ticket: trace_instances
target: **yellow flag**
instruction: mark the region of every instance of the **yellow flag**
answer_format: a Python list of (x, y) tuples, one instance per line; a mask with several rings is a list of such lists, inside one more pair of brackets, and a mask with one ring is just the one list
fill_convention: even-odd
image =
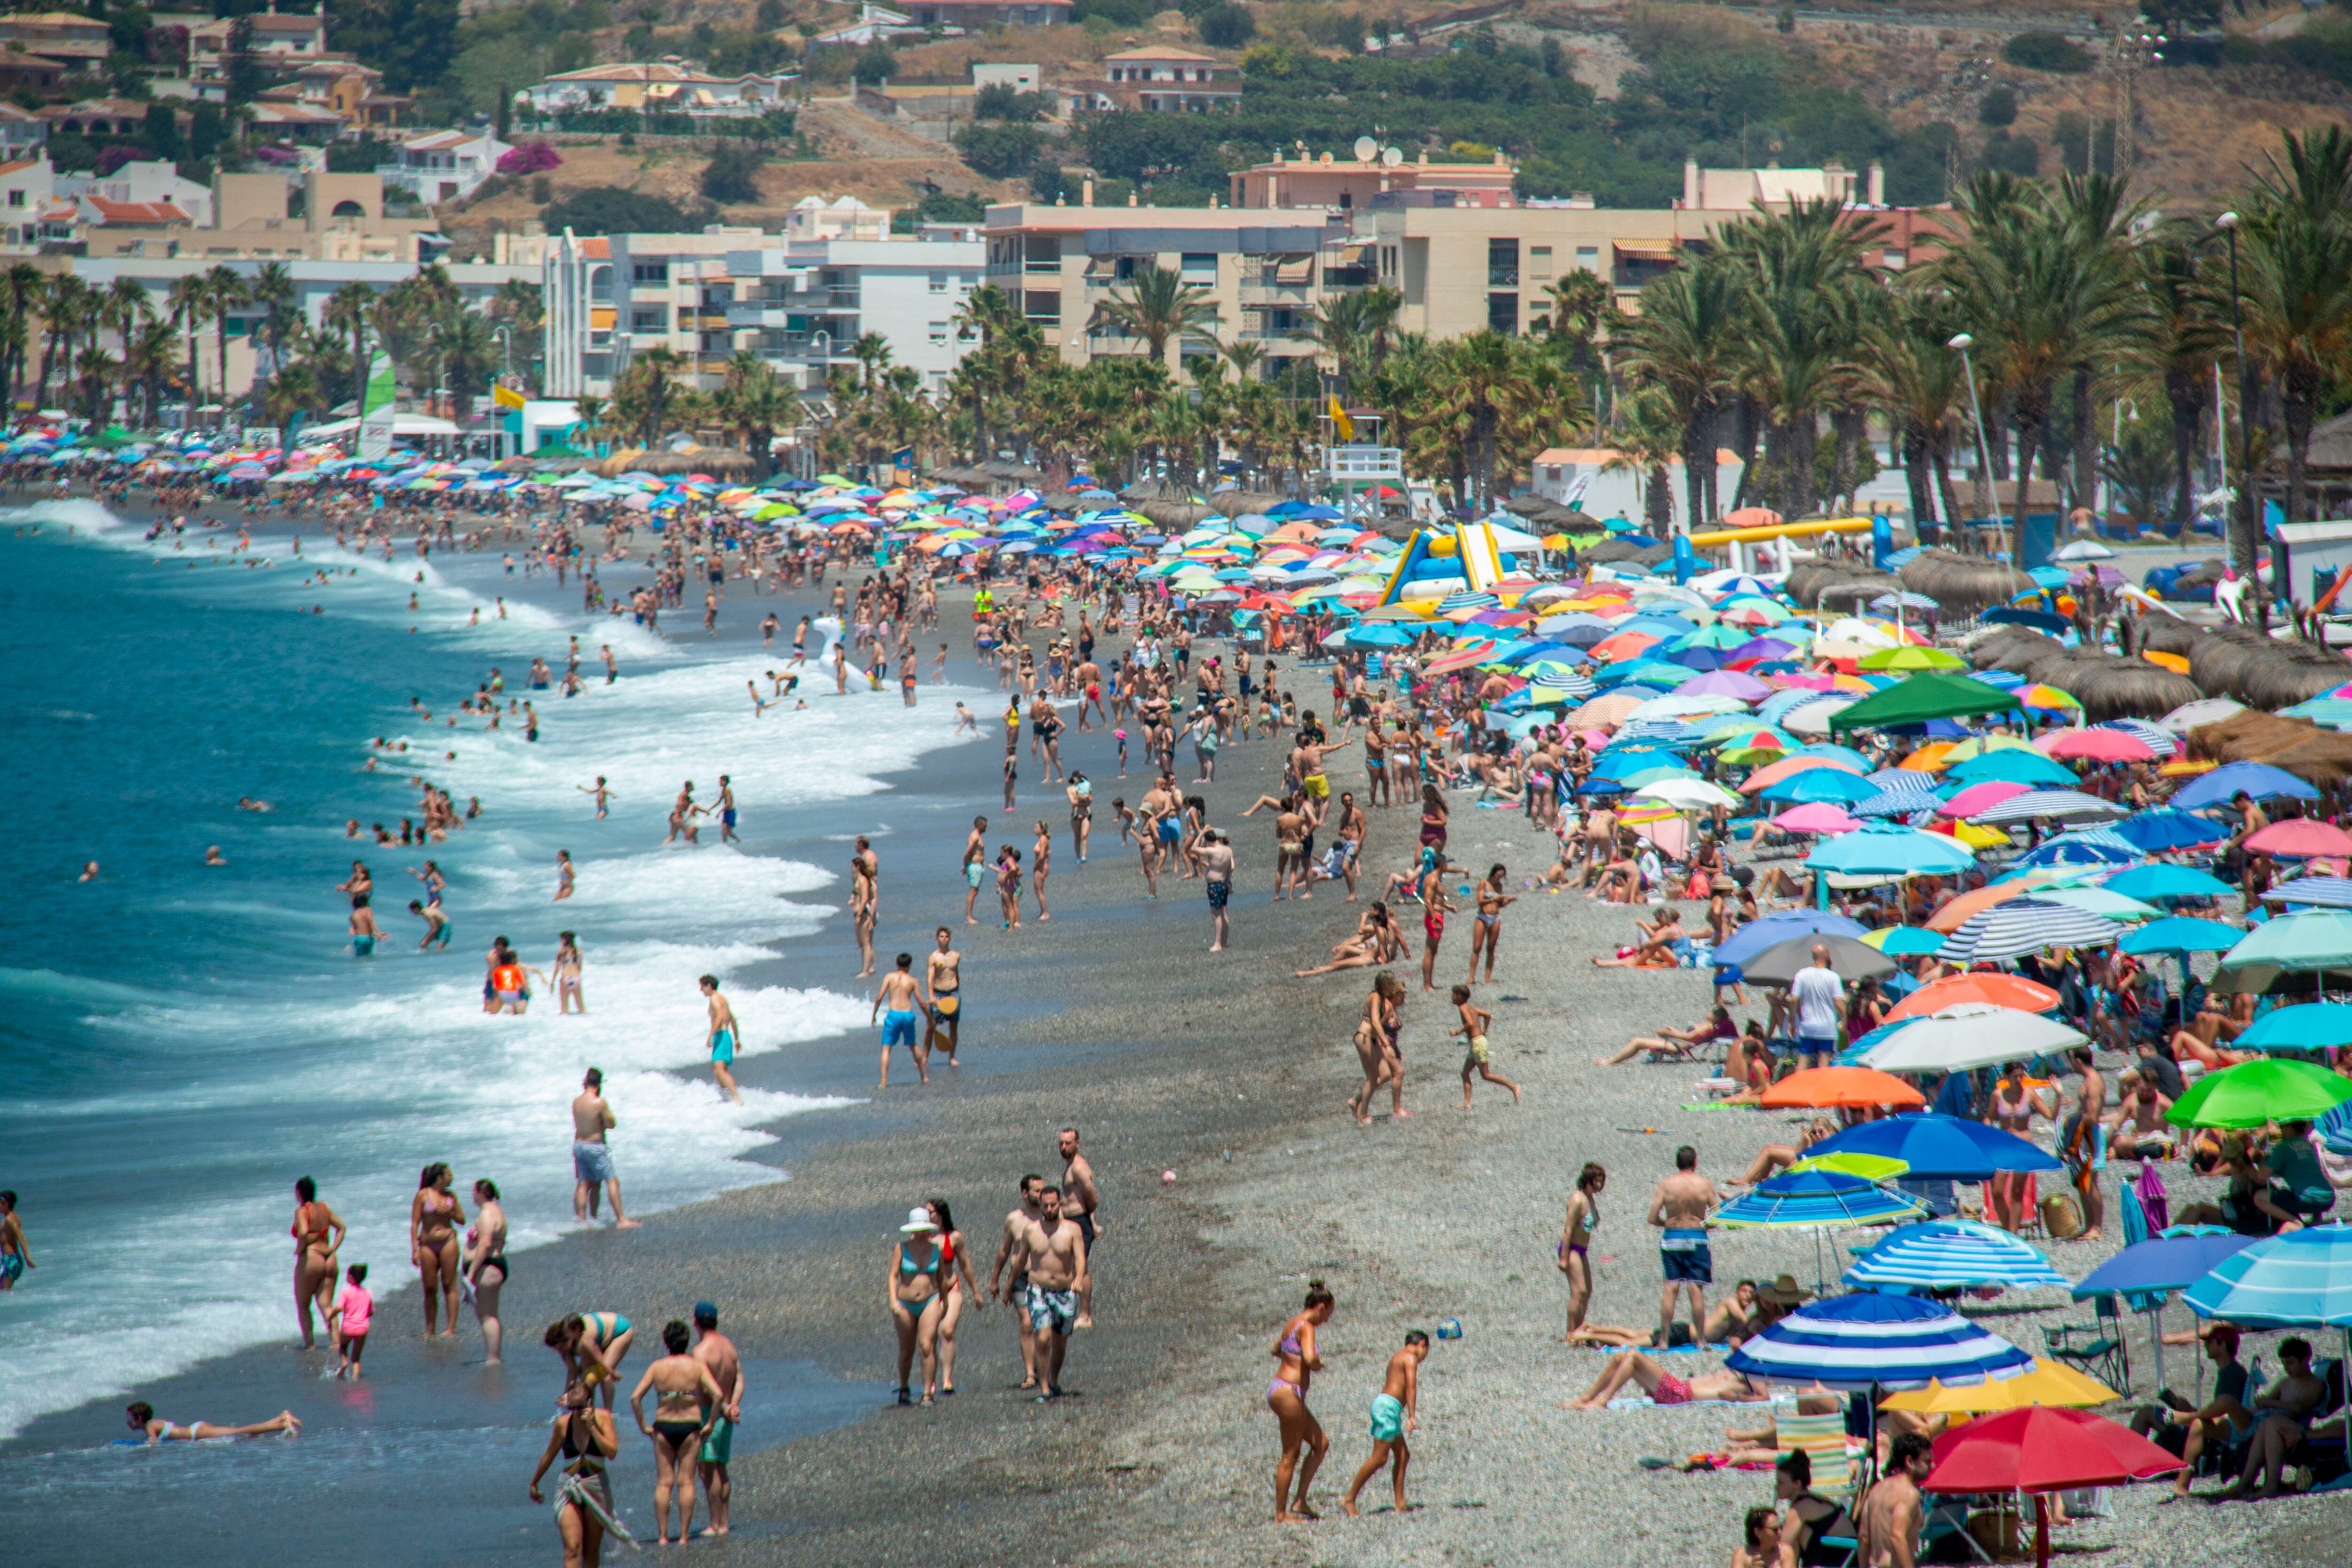
[(526, 399), (522, 394), (501, 384), (494, 384), (491, 391), (494, 406), (520, 410), (525, 406)]
[(1335, 395), (1328, 399), (1330, 419), (1342, 440), (1351, 441), (1356, 437), (1352, 419)]

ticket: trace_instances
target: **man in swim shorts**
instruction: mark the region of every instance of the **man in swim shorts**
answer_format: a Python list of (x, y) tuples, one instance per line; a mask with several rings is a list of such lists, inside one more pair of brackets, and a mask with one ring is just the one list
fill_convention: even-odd
[(716, 1081), (731, 1100), (739, 1104), (742, 1100), (730, 1069), (739, 1044), (740, 1027), (729, 1002), (722, 994), (716, 976), (705, 973), (698, 983), (707, 1000), (709, 1010), (707, 1043)]
[(721, 842), (740, 842), (736, 831), (738, 812), (730, 776), (722, 773), (719, 777), (719, 793), (717, 805), (722, 826)]
[(1712, 1279), (1711, 1255), (1705, 1228), (1706, 1217), (1717, 1196), (1714, 1182), (1696, 1172), (1696, 1150), (1685, 1144), (1675, 1151), (1675, 1173), (1661, 1180), (1655, 1190), (1647, 1223), (1663, 1230), (1660, 1245), (1664, 1284), (1656, 1348), (1670, 1349), (1676, 1295), (1686, 1292), (1691, 1304), (1691, 1330), (1694, 1342), (1702, 1347), (1707, 1342), (1705, 1290)]
[(943, 1034), (949, 1065), (957, 1066), (961, 1005), (960, 968), (961, 954), (953, 948), (950, 929), (943, 925), (936, 929), (936, 950), (927, 958), (925, 1053), (936, 1048)]
[(718, 1331), (718, 1311), (714, 1302), (703, 1301), (697, 1303), (692, 1318), (698, 1337), (690, 1354), (709, 1369), (713, 1382), (726, 1396), (702, 1443), (698, 1458), (698, 1478), (709, 1503), (709, 1523), (700, 1535), (725, 1536), (730, 1529), (731, 1439), (740, 1415), (743, 1384), (741, 1360), (736, 1346)]
[(1069, 1333), (1080, 1321), (1080, 1301), (1091, 1287), (1087, 1273), (1087, 1251), (1078, 1226), (1061, 1213), (1061, 1190), (1048, 1184), (1041, 1193), (1042, 1214), (1024, 1235), (1026, 1284), (1021, 1303), (1037, 1340), (1040, 1404), (1060, 1397), (1060, 1377)]
[(1227, 910), (1235, 866), (1234, 852), (1227, 837), (1214, 827), (1202, 829), (1198, 851), (1207, 900), (1213, 917), (1213, 941), (1209, 952), (1225, 952), (1230, 944), (1230, 926)]
[(894, 971), (883, 977), (869, 1013), (869, 1022), (878, 1016), (882, 1029), (879, 1087), (887, 1089), (888, 1068), (894, 1046), (904, 1043), (914, 1058), (921, 1083), (928, 1085), (927, 1061), (928, 1052), (917, 1035), (918, 1009), (921, 1003), (919, 984), (911, 973), (912, 954), (902, 952), (897, 955)]
[(30, 1258), (28, 1244), (17, 1213), (17, 1194), (12, 1190), (0, 1190), (0, 1292), (13, 1289), (26, 1269), (37, 1266)]
[(571, 1104), (574, 1120), (575, 1216), (584, 1221), (595, 1215), (600, 1194), (610, 1197), (617, 1228), (635, 1228), (639, 1223), (625, 1216), (617, 1177), (604, 1133), (617, 1125), (613, 1110), (601, 1093), (602, 1071), (592, 1066), (584, 1075), (582, 1092)]

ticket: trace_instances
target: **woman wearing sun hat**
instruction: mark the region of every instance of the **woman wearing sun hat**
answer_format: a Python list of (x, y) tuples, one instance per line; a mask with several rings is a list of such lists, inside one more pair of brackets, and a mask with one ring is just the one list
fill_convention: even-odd
[(939, 1243), (939, 1227), (928, 1206), (919, 1206), (909, 1211), (895, 1252), (886, 1288), (887, 1300), (898, 1334), (898, 1404), (913, 1404), (908, 1382), (910, 1366), (919, 1350), (925, 1384), (921, 1405), (932, 1405), (937, 1390), (937, 1331), (943, 1312), (948, 1260)]

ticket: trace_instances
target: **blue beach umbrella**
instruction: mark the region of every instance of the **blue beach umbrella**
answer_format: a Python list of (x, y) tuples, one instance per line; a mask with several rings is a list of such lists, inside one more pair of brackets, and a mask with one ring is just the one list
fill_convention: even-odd
[(2260, 1239), (2221, 1260), (2209, 1274), (2188, 1288), (2185, 1300), (2198, 1317), (2220, 1319), (2242, 1328), (2336, 1327), (2352, 1338), (2352, 1226), (2332, 1223)]
[(1859, 1176), (1836, 1172), (1814, 1170), (1773, 1176), (1744, 1194), (1719, 1206), (1710, 1217), (1711, 1223), (1741, 1228), (1793, 1228), (1866, 1225), (1916, 1213), (1920, 1205), (1914, 1199), (1889, 1192)]
[(2123, 1248), (2071, 1289), (2075, 1300), (2108, 1294), (2158, 1295), (2195, 1284), (2228, 1258), (2249, 1245), (2255, 1238), (2226, 1232), (2204, 1232), (2198, 1234), (2156, 1236)]
[(2352, 1044), (2352, 1004), (2325, 1003), (2284, 1006), (2263, 1015), (2229, 1044), (2234, 1049), (2264, 1051), (2286, 1049), (2313, 1050)]
[(1713, 950), (1712, 960), (1718, 968), (1732, 967), (1781, 942), (1807, 934), (1831, 934), (1858, 939), (1866, 934), (1868, 929), (1848, 917), (1829, 910), (1792, 910), (1765, 915), (1740, 927), (1732, 936)]
[(1973, 853), (1954, 839), (1910, 828), (1874, 826), (1823, 840), (1807, 856), (1804, 864), (1811, 869), (1855, 875), (1953, 875), (1974, 864)]
[(1876, 940), (1865, 939), (1866, 942), (1890, 957), (1927, 956), (1940, 951), (1946, 940), (1942, 934), (1918, 927), (1902, 926), (1891, 928), (1882, 928), (1882, 931), (1872, 933)]
[(1852, 803), (1869, 799), (1881, 793), (1865, 780), (1832, 767), (1803, 770), (1779, 780), (1759, 792), (1761, 799), (1802, 804), (1823, 802)]
[(2231, 763), (2193, 779), (2173, 795), (2170, 805), (2177, 809), (2189, 812), (2225, 804), (2242, 792), (2257, 801), (2283, 796), (2307, 799), (2318, 798), (2318, 790), (2285, 770), (2257, 763)]
[[(2108, 890), (2147, 902), (2164, 899), (2222, 897), (2236, 890), (2210, 874), (2189, 867), (2161, 864), (2130, 867), (2105, 879), (2100, 885)], [(2115, 825), (2111, 830), (2130, 840), (2132, 821)]]
[(2040, 847), (2011, 861), (2004, 877), (2028, 870), (2070, 866), (2122, 865), (2142, 858), (2142, 851), (2116, 835), (2111, 828), (2102, 827), (2068, 832), (2044, 841)]
[(2063, 1169), (2060, 1159), (2031, 1142), (1988, 1124), (1936, 1112), (1915, 1112), (1894, 1116), (1844, 1129), (1805, 1151), (1809, 1160), (1839, 1153), (1864, 1154), (1904, 1162), (1906, 1178), (1979, 1182), (2002, 1172), (2040, 1172)]
[(2136, 955), (2227, 952), (2245, 937), (2245, 931), (2216, 921), (2179, 917), (2151, 921), (2126, 934), (2119, 943), (2124, 952)]
[(2262, 895), (2263, 901), (2294, 908), (2352, 908), (2352, 879), (2330, 877), (2297, 879), (2278, 884)]
[(1801, 1387), (1818, 1382), (1834, 1390), (1919, 1389), (1932, 1380), (1949, 1385), (2008, 1380), (2031, 1370), (2034, 1359), (2024, 1351), (1936, 1302), (1916, 1297), (1859, 1292), (1807, 1304), (1742, 1343), (1728, 1358), (1727, 1366), (1750, 1377)]
[(1917, 1289), (2000, 1288), (2015, 1289), (2066, 1288), (2068, 1282), (2041, 1252), (2010, 1232), (1973, 1220), (1942, 1219), (1899, 1226), (1861, 1257), (1843, 1277), (1842, 1283), (1858, 1289), (1898, 1287)]
[(1965, 784), (1993, 781), (2019, 783), (2035, 786), (2075, 786), (2081, 782), (2074, 773), (2040, 752), (2022, 749), (2006, 748), (1965, 760), (1946, 770), (1945, 777)]
[[(1882, 784), (1877, 793), (1858, 802), (1851, 808), (1854, 815), (1869, 816), (1906, 816), (1917, 811), (1932, 811), (1943, 802), (1925, 774), (1910, 773), (1905, 782)], [(1874, 774), (1872, 782), (1879, 782)]]

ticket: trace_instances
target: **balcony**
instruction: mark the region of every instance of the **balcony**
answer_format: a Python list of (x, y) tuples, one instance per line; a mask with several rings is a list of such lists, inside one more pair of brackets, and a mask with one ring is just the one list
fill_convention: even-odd
[(1334, 445), (1326, 447), (1326, 477), (1340, 480), (1402, 479), (1401, 449), (1362, 445)]
[(1270, 303), (1305, 306), (1312, 300), (1316, 288), (1312, 281), (1277, 282), (1270, 277), (1243, 281), (1240, 286), (1240, 298), (1245, 303)]
[(1515, 264), (1510, 266), (1490, 265), (1488, 268), (1488, 288), (1517, 288), (1521, 269)]

